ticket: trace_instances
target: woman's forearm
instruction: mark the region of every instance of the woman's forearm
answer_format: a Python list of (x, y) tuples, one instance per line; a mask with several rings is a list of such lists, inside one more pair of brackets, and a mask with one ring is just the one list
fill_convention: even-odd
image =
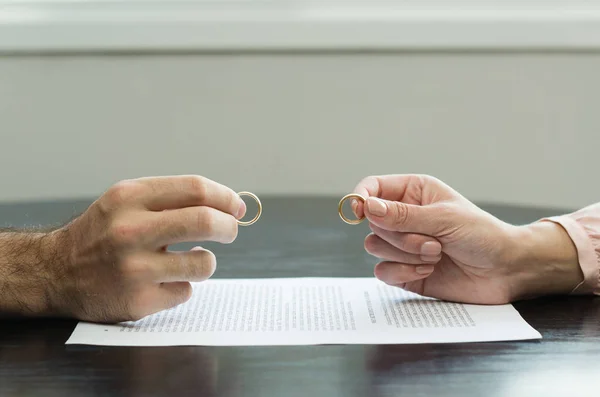
[(524, 295), (542, 295), (560, 293), (589, 294), (600, 294), (600, 202), (569, 214), (548, 218), (521, 228), (515, 244), (515, 258), (519, 263), (525, 287), (520, 293)]
[(530, 225), (520, 227), (515, 237), (514, 249), (510, 250), (511, 261), (515, 264), (509, 268), (516, 269), (515, 281), (514, 296), (515, 300), (526, 299), (546, 295), (569, 294), (579, 285), (583, 282), (584, 277), (578, 262), (577, 248), (565, 230), (558, 224), (551, 222), (537, 222)]

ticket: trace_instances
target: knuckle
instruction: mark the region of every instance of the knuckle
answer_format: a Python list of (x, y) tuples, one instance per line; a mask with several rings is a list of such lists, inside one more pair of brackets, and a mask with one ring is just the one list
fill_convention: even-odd
[(397, 203), (393, 206), (394, 215), (392, 218), (392, 222), (393, 226), (397, 229), (401, 228), (408, 223), (409, 219), (409, 212), (407, 206), (402, 203)]
[(119, 264), (119, 270), (120, 274), (123, 278), (127, 280), (132, 279), (137, 279), (141, 278), (146, 275), (149, 271), (149, 266), (148, 262), (134, 256), (130, 256), (122, 260)]
[(115, 221), (109, 226), (108, 231), (109, 240), (114, 244), (118, 246), (131, 245), (135, 243), (139, 239), (140, 231), (141, 233), (140, 227), (135, 224), (129, 222), (121, 221)]
[(357, 188), (363, 188), (365, 187), (377, 185), (378, 181), (376, 176), (370, 175), (372, 176), (368, 176), (362, 179), (357, 186)]
[(187, 181), (190, 191), (195, 198), (199, 201), (204, 201), (208, 195), (208, 184), (206, 178), (199, 176), (189, 176)]
[(433, 178), (433, 177), (427, 174), (415, 174), (414, 177), (416, 180), (423, 183), (431, 181)]
[(216, 218), (212, 211), (204, 207), (198, 208), (197, 218), (197, 222), (198, 228), (202, 233), (202, 234), (207, 236), (211, 236), (215, 233), (216, 229)]
[(238, 230), (238, 225), (236, 220), (232, 217), (220, 217), (216, 211), (206, 207), (199, 207), (197, 215), (197, 226), (200, 233), (204, 237), (216, 240), (223, 243), (231, 243), (237, 238)]
[(104, 196), (106, 202), (109, 207), (114, 207), (122, 205), (129, 201), (133, 197), (139, 193), (140, 185), (138, 181), (132, 180), (124, 180), (115, 184), (108, 189)]
[(412, 178), (412, 182), (413, 182), (412, 186), (417, 189), (422, 190), (423, 186), (431, 182), (431, 178), (429, 175), (421, 174), (415, 174)]
[(408, 234), (400, 237), (397, 244), (400, 249), (407, 252), (415, 254), (419, 254), (421, 246), (425, 241), (430, 241), (424, 236), (413, 234)]
[(408, 276), (415, 272), (415, 267), (410, 265), (411, 264), (398, 264), (398, 274), (404, 277), (407, 276)]

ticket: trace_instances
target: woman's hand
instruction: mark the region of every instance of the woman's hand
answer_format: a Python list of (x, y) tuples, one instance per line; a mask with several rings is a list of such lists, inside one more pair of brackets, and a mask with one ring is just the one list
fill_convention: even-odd
[(365, 240), (365, 250), (382, 260), (375, 268), (375, 276), (385, 282), (419, 294), (446, 300), (482, 304), (501, 304), (521, 299), (543, 295), (568, 293), (584, 279), (578, 264), (576, 249), (563, 227), (551, 222), (539, 222), (526, 226), (512, 226), (482, 210), (438, 179), (423, 175), (388, 175), (365, 178), (354, 191), (366, 198), (365, 205), (355, 200), (352, 204), (355, 214), (361, 218), (364, 214), (369, 221), (372, 232)]

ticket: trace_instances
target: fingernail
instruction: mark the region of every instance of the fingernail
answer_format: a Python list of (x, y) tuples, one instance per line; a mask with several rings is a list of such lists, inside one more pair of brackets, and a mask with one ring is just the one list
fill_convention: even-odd
[(421, 248), (421, 255), (426, 256), (436, 256), (440, 254), (441, 252), (441, 245), (436, 242), (430, 241), (424, 243)]
[(369, 197), (367, 200), (368, 211), (377, 216), (385, 216), (387, 212), (387, 207), (385, 203), (379, 199), (374, 197)]
[(246, 210), (246, 206), (245, 202), (241, 199), (240, 200), (240, 206), (237, 213), (237, 219), (241, 219), (245, 214)]
[(416, 271), (418, 274), (425, 275), (430, 273), (433, 272), (434, 268), (434, 266), (432, 265), (421, 265), (416, 267)]

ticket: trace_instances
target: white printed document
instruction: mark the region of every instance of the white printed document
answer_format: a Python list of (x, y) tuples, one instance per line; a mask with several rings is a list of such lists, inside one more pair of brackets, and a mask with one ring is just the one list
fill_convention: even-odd
[(79, 344), (125, 346), (173, 346), (177, 345), (232, 346), (344, 344), (400, 344), (474, 342), (540, 339), (541, 335), (522, 319), (512, 305), (482, 306), (445, 302), (423, 297), (385, 284), (374, 278), (282, 278), (276, 279), (213, 279), (194, 284), (193, 296), (189, 301), (172, 309), (149, 316), (138, 321), (109, 325), (80, 322), (66, 344)]

